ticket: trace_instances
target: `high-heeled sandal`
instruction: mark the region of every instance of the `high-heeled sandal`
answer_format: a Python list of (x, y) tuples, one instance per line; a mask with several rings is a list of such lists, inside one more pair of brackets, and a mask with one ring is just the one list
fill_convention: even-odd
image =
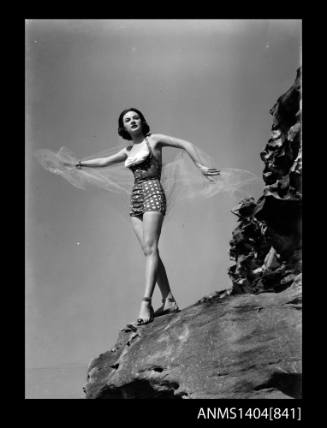
[(151, 304), (151, 298), (146, 297), (142, 299), (143, 300), (141, 301), (150, 302), (150, 319), (147, 321), (146, 321), (142, 318), (138, 318), (136, 324), (137, 325), (144, 325), (149, 323), (153, 321), (154, 317), (154, 312), (153, 308)]
[(170, 302), (171, 302), (176, 304), (170, 308), (166, 309), (162, 309), (160, 308), (155, 311), (154, 316), (160, 316), (172, 313), (176, 313), (181, 311), (180, 310), (175, 299), (171, 298), (167, 298), (168, 299), (163, 299), (162, 298), (163, 308), (166, 301), (167, 300)]

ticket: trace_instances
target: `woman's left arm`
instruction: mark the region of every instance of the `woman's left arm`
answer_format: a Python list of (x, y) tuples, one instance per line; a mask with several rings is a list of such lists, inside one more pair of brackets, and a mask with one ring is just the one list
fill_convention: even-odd
[(206, 176), (219, 175), (220, 171), (215, 168), (209, 168), (202, 164), (196, 151), (195, 146), (191, 142), (181, 139), (161, 134), (151, 134), (156, 139), (156, 143), (158, 146), (165, 147), (165, 146), (179, 148), (185, 150), (192, 160), (196, 166), (200, 169), (202, 174)]

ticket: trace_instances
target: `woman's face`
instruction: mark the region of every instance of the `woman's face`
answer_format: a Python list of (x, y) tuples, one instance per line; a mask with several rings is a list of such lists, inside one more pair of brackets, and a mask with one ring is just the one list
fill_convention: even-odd
[(141, 118), (137, 112), (133, 111), (128, 111), (123, 117), (123, 123), (126, 130), (131, 136), (139, 134), (142, 130), (142, 127)]

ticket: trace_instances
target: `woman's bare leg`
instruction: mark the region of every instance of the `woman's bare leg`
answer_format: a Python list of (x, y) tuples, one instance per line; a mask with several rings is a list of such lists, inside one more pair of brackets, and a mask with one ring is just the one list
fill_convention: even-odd
[[(156, 280), (162, 296), (162, 300), (166, 300), (166, 298), (174, 299), (171, 291), (169, 282), (165, 268), (159, 253), (159, 261)], [(143, 222), (142, 218), (138, 217), (131, 217), (133, 229), (136, 235), (141, 247), (143, 254), (145, 251), (143, 241)]]
[[(145, 292), (144, 297), (151, 299), (154, 289), (156, 280), (160, 289), (164, 303), (156, 312), (155, 315), (159, 315), (163, 310), (178, 309), (171, 291), (166, 271), (159, 254), (158, 245), (163, 218), (162, 214), (155, 212), (148, 212), (143, 216), (143, 220), (139, 217), (131, 217), (133, 228), (143, 251), (146, 257), (145, 282)], [(150, 302), (146, 302), (142, 301), (139, 318), (143, 319), (146, 323), (151, 317), (152, 307)]]
[(152, 296), (157, 278), (157, 274), (159, 262), (159, 253), (158, 246), (161, 230), (163, 220), (163, 216), (161, 213), (153, 211), (154, 212), (145, 212), (143, 216), (143, 236), (144, 254), (146, 259), (145, 268), (145, 290), (144, 297), (152, 298)]

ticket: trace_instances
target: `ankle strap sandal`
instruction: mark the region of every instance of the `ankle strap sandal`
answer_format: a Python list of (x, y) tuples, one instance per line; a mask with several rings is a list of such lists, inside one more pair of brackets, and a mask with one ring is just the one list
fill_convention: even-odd
[(175, 302), (176, 303), (175, 299), (173, 298), (165, 298), (167, 299), (162, 299), (162, 303), (165, 303), (167, 301), (171, 302)]

